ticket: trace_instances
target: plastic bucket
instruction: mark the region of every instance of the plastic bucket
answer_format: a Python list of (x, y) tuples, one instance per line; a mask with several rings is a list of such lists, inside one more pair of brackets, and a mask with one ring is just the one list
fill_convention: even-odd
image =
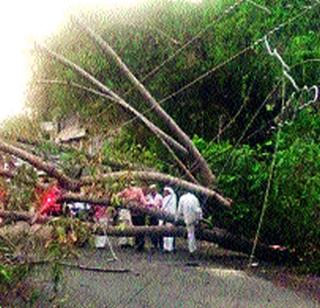
[(95, 247), (98, 248), (104, 248), (106, 246), (107, 240), (107, 236), (105, 235), (96, 235), (95, 238)]

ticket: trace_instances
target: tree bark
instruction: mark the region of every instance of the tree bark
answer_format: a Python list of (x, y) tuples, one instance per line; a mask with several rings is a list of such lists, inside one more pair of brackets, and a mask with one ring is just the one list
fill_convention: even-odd
[[(196, 232), (196, 238), (200, 240), (206, 241), (211, 243), (215, 243), (226, 249), (239, 252), (250, 255), (253, 243), (242, 236), (239, 236), (232, 234), (226, 230), (218, 228), (213, 228), (212, 230), (204, 229), (198, 229)], [(139, 235), (154, 235), (163, 236), (186, 237), (188, 233), (184, 227), (142, 226), (136, 227), (126, 227), (125, 229), (117, 227), (107, 227), (105, 230), (106, 234), (117, 237), (122, 237), (124, 236), (131, 237)], [(269, 261), (280, 262), (288, 260), (288, 259), (295, 260), (295, 257), (291, 255), (288, 251), (281, 251), (275, 250), (263, 244), (258, 244), (255, 255), (259, 259)], [(30, 222), (32, 217), (29, 213), (17, 212), (0, 211), (0, 217), (4, 218), (8, 218)], [(37, 221), (40, 223), (44, 223), (49, 220), (44, 219), (43, 221)]]
[(151, 181), (160, 182), (166, 185), (171, 185), (180, 187), (184, 189), (203, 194), (208, 197), (214, 199), (224, 206), (229, 207), (232, 205), (232, 200), (223, 196), (217, 192), (213, 190), (200, 185), (196, 184), (165, 174), (157, 172), (133, 171), (121, 171), (119, 172), (114, 172), (105, 174), (101, 176), (94, 177), (84, 177), (81, 179), (82, 185), (89, 184), (93, 182), (109, 180), (117, 180), (121, 178), (127, 178), (140, 180), (145, 181)]
[(145, 116), (139, 112), (106, 86), (103, 84), (90, 74), (79, 66), (69, 60), (58, 54), (41, 45), (37, 44), (36, 46), (36, 50), (47, 54), (61, 63), (65, 66), (70, 68), (76, 72), (79, 75), (91, 83), (96, 86), (105, 94), (112, 97), (121, 107), (127, 110), (142, 121), (148, 129), (152, 132), (159, 138), (164, 140), (171, 146), (177, 150), (185, 155), (189, 152), (179, 143), (160, 129), (149, 120)]
[(95, 33), (87, 26), (75, 18), (74, 20), (93, 40), (102, 50), (105, 54), (113, 59), (122, 71), (136, 87), (144, 98), (150, 105), (152, 109), (156, 112), (159, 117), (171, 131), (174, 134), (179, 138), (178, 140), (185, 146), (190, 153), (192, 158), (198, 162), (198, 169), (202, 177), (202, 183), (207, 186), (209, 186), (215, 181), (215, 177), (212, 172), (206, 161), (202, 156), (189, 137), (176, 123), (166, 112), (155, 99), (151, 94), (139, 80), (135, 76), (107, 42), (100, 36)]
[(68, 189), (75, 191), (80, 188), (78, 181), (72, 179), (67, 176), (61, 171), (56, 168), (53, 164), (48, 163), (44, 161), (38, 157), (26, 151), (19, 148), (6, 143), (0, 139), (0, 150), (15, 156), (27, 162), (36, 168), (45, 172), (51, 177), (57, 179), (63, 188)]
[(166, 185), (172, 185), (180, 187), (184, 189), (203, 194), (204, 195), (215, 200), (220, 204), (226, 207), (230, 207), (232, 204), (232, 200), (224, 197), (217, 192), (200, 185), (189, 182), (163, 173), (147, 171), (123, 171), (107, 173), (103, 175), (95, 177), (84, 177), (79, 180), (75, 180), (68, 177), (61, 171), (60, 171), (53, 165), (48, 163), (36, 156), (0, 140), (0, 150), (20, 158), (23, 160), (28, 162), (36, 168), (44, 171), (51, 177), (56, 178), (64, 189), (74, 191), (78, 191), (83, 186), (90, 185), (94, 183), (109, 180), (113, 180), (113, 181), (125, 178), (132, 179), (136, 179), (144, 181), (151, 181), (160, 182)]

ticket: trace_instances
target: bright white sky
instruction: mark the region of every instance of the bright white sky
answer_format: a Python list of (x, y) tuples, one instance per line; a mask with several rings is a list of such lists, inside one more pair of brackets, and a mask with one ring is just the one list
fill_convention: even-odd
[[(1, 41), (0, 54), (0, 87), (1, 91), (0, 98), (0, 123), (9, 116), (22, 112), (24, 103), (24, 94), (26, 90), (26, 83), (29, 77), (29, 68), (30, 64), (27, 60), (28, 51), (31, 46), (34, 39), (41, 40), (56, 30), (70, 11), (77, 7), (100, 5), (116, 7), (122, 7), (135, 6), (145, 0), (0, 0), (0, 37)], [(187, 0), (194, 2), (201, 2), (201, 0)]]

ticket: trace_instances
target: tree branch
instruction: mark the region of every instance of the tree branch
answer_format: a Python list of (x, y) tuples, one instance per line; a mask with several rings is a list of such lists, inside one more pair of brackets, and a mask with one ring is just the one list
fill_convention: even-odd
[(164, 183), (164, 184), (177, 186), (181, 188), (202, 194), (219, 202), (219, 204), (229, 207), (232, 205), (232, 200), (224, 197), (220, 194), (213, 190), (200, 185), (196, 184), (165, 174), (159, 172), (145, 171), (123, 171), (106, 173), (100, 176), (92, 177), (84, 177), (79, 180), (71, 179), (53, 165), (48, 163), (36, 156), (9, 144), (6, 143), (0, 139), (0, 150), (20, 158), (25, 161), (26, 161), (36, 168), (45, 172), (51, 177), (57, 179), (63, 188), (68, 190), (75, 191), (79, 190), (83, 186), (90, 185), (97, 182), (101, 182), (109, 180), (113, 181), (126, 178), (131, 179), (135, 179), (145, 181), (152, 181)]
[(91, 83), (96, 86), (105, 94), (109, 96), (113, 97), (114, 101), (118, 103), (121, 107), (127, 110), (142, 121), (145, 125), (148, 128), (159, 138), (164, 140), (178, 151), (186, 155), (188, 153), (186, 149), (179, 143), (171, 137), (165, 133), (155, 125), (143, 115), (130, 105), (119, 96), (107, 87), (86, 71), (76, 64), (67, 59), (60, 55), (39, 44), (36, 44), (36, 50), (43, 53), (47, 54), (65, 66), (70, 68), (76, 72), (79, 75)]
[(79, 182), (72, 179), (67, 176), (61, 171), (56, 168), (53, 164), (48, 163), (36, 156), (28, 152), (17, 147), (11, 145), (7, 143), (0, 139), (0, 150), (4, 152), (15, 156), (27, 162), (33, 166), (37, 169), (45, 172), (51, 177), (57, 179), (63, 188), (68, 189), (75, 191), (80, 188)]
[(73, 18), (75, 23), (88, 34), (91, 38), (102, 50), (105, 54), (113, 59), (121, 70), (129, 79), (136, 87), (144, 98), (165, 124), (171, 131), (174, 134), (178, 137), (180, 142), (185, 146), (195, 160), (199, 161), (199, 170), (202, 175), (204, 185), (209, 186), (214, 180), (215, 182), (215, 177), (212, 172), (206, 161), (202, 156), (189, 137), (176, 123), (166, 112), (145, 87), (135, 76), (107, 42), (100, 36), (83, 23), (76, 18)]
[(224, 206), (229, 207), (232, 205), (232, 200), (224, 197), (220, 194), (213, 190), (200, 185), (196, 184), (165, 174), (158, 172), (132, 171), (120, 171), (118, 172), (113, 172), (105, 174), (100, 176), (94, 177), (85, 177), (81, 178), (81, 185), (86, 185), (90, 184), (94, 182), (98, 182), (110, 180), (117, 180), (125, 178), (146, 181), (151, 181), (160, 182), (166, 185), (172, 185), (180, 187), (184, 189), (203, 194), (208, 197), (214, 199)]

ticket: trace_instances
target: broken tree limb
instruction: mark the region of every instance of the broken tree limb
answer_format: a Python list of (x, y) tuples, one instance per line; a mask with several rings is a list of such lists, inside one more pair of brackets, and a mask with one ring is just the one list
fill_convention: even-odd
[(130, 269), (124, 268), (115, 268), (97, 267), (92, 267), (79, 264), (75, 264), (64, 262), (58, 262), (58, 264), (63, 266), (77, 269), (81, 270), (98, 272), (107, 273), (130, 273), (131, 271)]
[(110, 180), (116, 180), (128, 178), (129, 179), (135, 179), (145, 181), (153, 181), (160, 182), (166, 185), (173, 185), (191, 191), (203, 194), (209, 198), (213, 198), (220, 204), (229, 207), (232, 205), (232, 200), (224, 197), (216, 191), (197, 184), (192, 183), (169, 175), (158, 172), (146, 171), (123, 171), (106, 173), (100, 176), (92, 177), (84, 177), (79, 180), (72, 179), (59, 170), (52, 164), (48, 163), (36, 156), (9, 144), (6, 143), (0, 139), (0, 150), (13, 155), (29, 163), (38, 169), (46, 172), (51, 177), (56, 178), (64, 189), (74, 191), (78, 191), (83, 186), (90, 185), (96, 182), (100, 182)]
[(165, 174), (158, 172), (132, 171), (121, 171), (119, 172), (113, 172), (105, 174), (100, 176), (94, 177), (85, 177), (81, 178), (82, 185), (90, 184), (94, 182), (123, 179), (123, 178), (127, 178), (145, 181), (151, 181), (160, 182), (166, 185), (171, 185), (180, 187), (186, 190), (195, 192), (200, 193), (210, 198), (214, 199), (224, 206), (229, 207), (232, 205), (232, 200), (228, 198), (223, 197), (222, 195), (215, 191), (206, 187), (196, 184)]
[[(240, 252), (249, 255), (251, 252), (253, 243), (247, 239), (241, 236), (235, 235), (224, 229), (216, 228), (210, 229), (203, 229), (199, 228), (196, 232), (196, 237), (200, 240), (218, 244), (219, 246), (229, 250)], [(141, 235), (155, 235), (162, 236), (187, 237), (187, 231), (184, 227), (142, 226), (136, 226), (134, 227), (126, 227), (125, 229), (117, 227), (108, 227), (104, 230), (107, 235), (118, 237), (122, 237), (124, 236), (131, 237)], [(261, 260), (281, 262), (288, 260), (296, 261), (295, 256), (291, 255), (288, 250), (284, 251), (276, 250), (264, 244), (258, 244), (256, 251), (256, 257)], [(0, 217), (5, 218), (9, 215), (16, 218), (16, 220), (22, 220), (30, 222), (32, 215), (28, 213), (19, 212), (19, 213), (0, 211)], [(39, 223), (44, 223), (44, 221)]]
[(34, 167), (47, 173), (51, 177), (57, 179), (63, 188), (68, 189), (75, 191), (79, 189), (79, 182), (68, 177), (63, 172), (59, 170), (52, 164), (48, 163), (41, 159), (39, 157), (19, 148), (9, 144), (0, 139), (0, 150), (4, 152), (15, 156), (27, 162)]
[[(55, 263), (62, 266), (73, 268), (81, 270), (98, 272), (109, 273), (128, 273), (133, 272), (129, 269), (125, 268), (95, 267), (83, 265), (76, 263), (72, 263), (59, 261), (59, 259), (44, 259), (42, 260), (25, 260), (20, 264), (25, 265), (26, 265), (30, 267), (37, 266), (46, 265), (50, 264)], [(138, 273), (134, 272), (134, 274), (138, 275)]]
[(44, 53), (50, 56), (65, 66), (70, 68), (83, 78), (99, 88), (103, 93), (109, 96), (113, 97), (113, 101), (117, 102), (120, 106), (131, 113), (142, 121), (148, 129), (152, 132), (159, 138), (163, 138), (167, 143), (178, 151), (185, 155), (189, 152), (181, 144), (171, 137), (165, 133), (159, 128), (155, 125), (142, 114), (139, 112), (115, 93), (89, 73), (79, 66), (62, 56), (58, 54), (39, 44), (36, 44), (36, 50), (40, 52)]
[(200, 153), (187, 134), (185, 133), (162, 107), (145, 87), (136, 77), (122, 60), (112, 48), (105, 40), (86, 25), (80, 21), (76, 18), (73, 18), (74, 20), (91, 38), (102, 50), (106, 55), (112, 58), (121, 70), (137, 88), (145, 100), (149, 103), (151, 107), (170, 130), (173, 134), (179, 138), (178, 140), (186, 147), (192, 158), (198, 162), (198, 170), (202, 176), (202, 183), (207, 186), (209, 186), (215, 181), (215, 177), (212, 172), (207, 162)]
[[(24, 221), (30, 223), (33, 217), (34, 216), (29, 213), (24, 211), (12, 211), (0, 210), (0, 217), (6, 219), (10, 221)], [(39, 217), (37, 221), (39, 223), (44, 223), (48, 222), (50, 218), (46, 217)]]

